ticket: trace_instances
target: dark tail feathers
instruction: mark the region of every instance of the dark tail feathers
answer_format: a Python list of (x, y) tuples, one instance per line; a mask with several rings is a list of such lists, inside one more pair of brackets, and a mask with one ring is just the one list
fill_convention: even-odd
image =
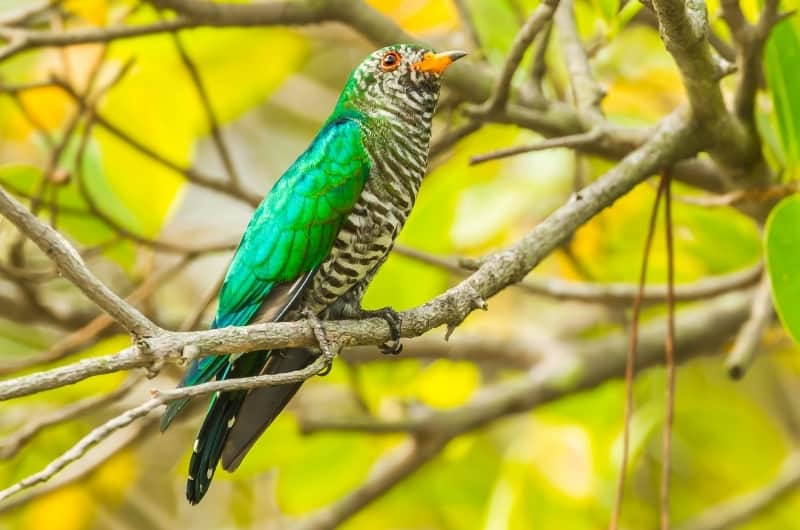
[[(221, 457), (226, 470), (231, 471), (235, 469), (258, 438), (284, 408), (300, 387), (302, 382), (257, 388), (249, 391), (237, 391), (216, 394), (196, 439), (189, 467), (186, 494), (190, 504), (198, 504), (207, 491)], [(260, 374), (272, 374), (288, 372), (303, 368), (312, 362), (315, 357), (309, 350), (294, 349), (270, 353)], [(235, 367), (231, 376), (240, 377)]]

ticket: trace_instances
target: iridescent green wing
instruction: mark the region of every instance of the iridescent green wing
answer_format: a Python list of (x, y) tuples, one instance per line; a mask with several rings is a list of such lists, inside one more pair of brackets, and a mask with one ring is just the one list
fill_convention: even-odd
[(348, 118), (327, 124), (311, 145), (278, 181), (253, 216), (237, 251), (227, 275), (220, 296), (215, 326), (240, 325), (248, 321), (261, 306), (267, 296), (276, 284), (293, 282), (303, 275), (319, 266), (329, 253), (342, 222), (351, 211), (362, 190), (370, 169), (369, 160), (362, 143), (361, 130), (357, 122)]
[[(271, 313), (278, 320), (284, 310), (305, 286), (304, 282), (328, 255), (341, 225), (352, 209), (370, 172), (370, 161), (363, 146), (360, 126), (354, 119), (342, 118), (327, 123), (307, 149), (276, 183), (253, 215), (230, 265), (219, 298), (218, 310), (212, 328), (248, 324), (259, 311)], [(189, 386), (228, 375), (228, 356), (212, 356), (193, 362), (180, 385)], [(185, 403), (173, 402), (162, 420), (163, 430)], [(255, 362), (253, 368), (256, 374), (260, 369), (263, 363)], [(298, 289), (286, 289), (294, 284)]]

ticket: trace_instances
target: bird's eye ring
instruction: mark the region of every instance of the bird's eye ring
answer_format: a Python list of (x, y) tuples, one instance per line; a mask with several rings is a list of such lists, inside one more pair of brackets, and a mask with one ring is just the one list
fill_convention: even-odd
[(380, 66), (381, 69), (386, 72), (395, 70), (399, 66), (401, 61), (401, 57), (399, 53), (395, 51), (389, 51), (385, 53), (381, 59)]

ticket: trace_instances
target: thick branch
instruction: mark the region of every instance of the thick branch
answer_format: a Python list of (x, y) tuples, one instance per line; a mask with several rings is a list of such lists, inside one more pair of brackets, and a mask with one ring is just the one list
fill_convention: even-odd
[[(422, 306), (402, 314), (402, 337), (415, 337), (443, 324), (453, 329), (474, 309), (483, 307), (484, 301), (509, 285), (518, 282), (546, 256), (565, 242), (577, 228), (660, 168), (693, 153), (694, 139), (691, 130), (686, 128), (681, 113), (665, 118), (651, 140), (583, 190), (572, 200), (557, 210), (515, 245), (488, 257), (473, 274), (456, 286)], [(171, 358), (178, 359), (187, 347), (196, 354), (232, 353), (264, 349), (314, 345), (313, 335), (302, 322), (261, 324), (247, 327), (187, 333), (162, 332), (138, 344), (146, 353), (130, 348), (117, 355), (88, 360), (69, 366), (0, 383), (0, 400), (73, 383), (94, 375), (145, 366)], [(382, 319), (372, 319), (356, 322), (331, 323), (325, 326), (333, 340), (344, 346), (360, 344), (380, 344), (389, 340), (389, 328)], [(130, 307), (117, 298), (122, 305), (113, 306), (113, 315), (127, 312), (121, 308)], [(62, 238), (60, 253), (75, 253)]]
[[(378, 433), (408, 432), (423, 440), (429, 440), (438, 445), (466, 432), (482, 427), (491, 422), (594, 387), (611, 379), (622, 377), (625, 370), (627, 337), (622, 332), (603, 339), (587, 341), (575, 347), (573, 351), (550, 357), (547, 361), (540, 363), (525, 376), (481, 389), (469, 404), (455, 409), (442, 411), (430, 410), (412, 419), (388, 422), (373, 419), (360, 421), (326, 419), (320, 424), (309, 418), (303, 425), (307, 432), (328, 429), (356, 430), (353, 424), (365, 432)], [(740, 293), (719, 298), (700, 307), (679, 313), (677, 319), (676, 356), (682, 362), (700, 355), (718, 352), (747, 316), (748, 296)], [(662, 363), (663, 359), (663, 339), (666, 327), (664, 319), (644, 325), (640, 334), (638, 370)], [(352, 515), (355, 507), (362, 508), (375, 498), (369, 495), (347, 495), (339, 501), (317, 513), (328, 515), (337, 513), (341, 518), (308, 518), (316, 525), (302, 528), (331, 529), (344, 520), (340, 516)], [(365, 485), (375, 483), (386, 487), (389, 480), (399, 481), (437, 454), (438, 449), (428, 454), (423, 461), (414, 460), (413, 466), (403, 467), (404, 473), (387, 472), (386, 477), (371, 477)]]
[(694, 117), (707, 130), (702, 141), (716, 159), (727, 166), (747, 171), (758, 166), (762, 161), (758, 142), (752, 131), (745, 128), (741, 122), (729, 114), (724, 102), (719, 82), (722, 77), (731, 71), (731, 65), (720, 57), (713, 54), (707, 38), (708, 30), (708, 18), (705, 1), (699, 0), (652, 0), (652, 6), (657, 15), (661, 37), (679, 68)]

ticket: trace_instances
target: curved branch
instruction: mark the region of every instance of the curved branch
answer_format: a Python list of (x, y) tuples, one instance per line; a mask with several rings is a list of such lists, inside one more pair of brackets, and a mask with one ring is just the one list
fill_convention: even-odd
[[(451, 332), (475, 309), (485, 307), (484, 301), (508, 286), (518, 282), (546, 256), (565, 242), (575, 230), (660, 168), (693, 153), (693, 131), (686, 126), (681, 113), (665, 118), (651, 140), (583, 190), (573, 200), (562, 206), (513, 246), (487, 257), (475, 272), (459, 284), (420, 307), (402, 313), (402, 337), (415, 337), (445, 324)], [(197, 355), (234, 353), (264, 349), (315, 345), (314, 336), (303, 322), (257, 324), (253, 326), (181, 333), (159, 330), (136, 310), (111, 293), (118, 304), (109, 306), (115, 319), (130, 319), (132, 314), (139, 315), (152, 331), (147, 339), (140, 339), (135, 346), (115, 355), (85, 360), (77, 364), (0, 383), (0, 400), (73, 383), (91, 376), (139, 367), (157, 365), (167, 359), (176, 360), (187, 352)], [(390, 339), (389, 327), (383, 319), (326, 323), (326, 329), (333, 341), (345, 346), (383, 343)], [(56, 256), (76, 254), (69, 244), (59, 236), (59, 240), (34, 238), (44, 248), (49, 246)], [(70, 268), (71, 279), (88, 294), (93, 283), (87, 283)], [(44, 226), (28, 213), (35, 223)], [(91, 282), (99, 283), (91, 274)]]
[(24, 234), (28, 237), (51, 259), (55, 262), (63, 275), (84, 292), (85, 295), (129, 331), (138, 336), (153, 336), (159, 329), (137, 310), (127, 303), (96, 278), (89, 270), (78, 253), (60, 233), (42, 222), (12, 197), (0, 185), (0, 213), (9, 220)]

